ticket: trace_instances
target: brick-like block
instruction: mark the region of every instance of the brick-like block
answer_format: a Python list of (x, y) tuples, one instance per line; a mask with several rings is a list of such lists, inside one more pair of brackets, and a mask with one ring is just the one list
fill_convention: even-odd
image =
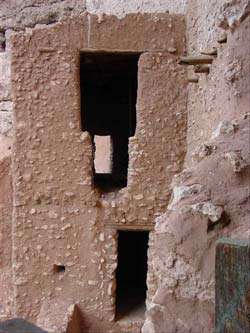
[(218, 241), (216, 249), (216, 311), (216, 325), (215, 332), (220, 333), (224, 332), (231, 333), (245, 333), (250, 332), (250, 240), (235, 240), (224, 238)]

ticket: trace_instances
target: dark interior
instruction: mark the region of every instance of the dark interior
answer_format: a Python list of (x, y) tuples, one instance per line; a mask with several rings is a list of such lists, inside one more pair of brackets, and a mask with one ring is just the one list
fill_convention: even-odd
[(94, 135), (110, 135), (112, 143), (112, 170), (110, 174), (97, 174), (94, 170), (94, 184), (103, 191), (109, 191), (117, 188), (121, 188), (127, 186), (128, 152), (128, 138), (134, 135), (136, 127), (136, 108), (137, 86), (137, 66), (139, 55), (128, 53), (91, 53), (82, 53), (80, 74), (81, 82), (81, 108), (82, 130), (87, 131), (92, 135), (93, 140), (93, 149), (95, 152), (94, 143)]
[(118, 240), (118, 265), (116, 273), (116, 281), (117, 285), (116, 294), (116, 319), (118, 320), (126, 316), (130, 316), (134, 313), (142, 313), (144, 316), (146, 293), (147, 287), (146, 283), (147, 273), (147, 256), (149, 232), (147, 231), (119, 231)]
[(53, 269), (54, 273), (64, 273), (65, 271), (65, 266), (64, 265), (60, 265), (54, 264)]

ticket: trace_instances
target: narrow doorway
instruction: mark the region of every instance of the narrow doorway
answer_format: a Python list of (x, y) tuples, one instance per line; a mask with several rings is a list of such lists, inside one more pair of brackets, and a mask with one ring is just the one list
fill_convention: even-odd
[(148, 231), (119, 231), (118, 236), (118, 264), (116, 274), (116, 281), (117, 285), (116, 294), (116, 320), (119, 320), (123, 318), (139, 319), (143, 319), (145, 311), (145, 304), (147, 288), (146, 280), (147, 276), (147, 257), (149, 233)]
[[(107, 192), (127, 186), (128, 157), (128, 143), (129, 137), (134, 135), (136, 127), (136, 109), (137, 87), (137, 65), (140, 54), (128, 53), (102, 53), (90, 52), (81, 54), (80, 67), (81, 99), (81, 108), (82, 130), (87, 131), (91, 134), (94, 154), (94, 165), (93, 169), (94, 179), (94, 185), (102, 191)], [(96, 136), (106, 136), (110, 137), (110, 150), (106, 152), (106, 157), (102, 155), (100, 159), (96, 154), (99, 154), (96, 148)], [(111, 166), (104, 172), (97, 172), (104, 169), (102, 164)]]

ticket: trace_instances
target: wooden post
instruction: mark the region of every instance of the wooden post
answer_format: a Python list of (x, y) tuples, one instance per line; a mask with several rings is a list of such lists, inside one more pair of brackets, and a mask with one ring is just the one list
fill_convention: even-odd
[(193, 83), (198, 83), (199, 79), (197, 76), (191, 76), (193, 77), (188, 77), (188, 82)]
[(215, 269), (216, 289), (215, 320), (215, 333), (250, 333), (250, 241), (244, 240), (234, 240), (226, 238), (223, 238), (217, 242), (216, 251), (216, 265)]
[(223, 33), (217, 40), (218, 43), (222, 44), (227, 42), (227, 34), (225, 33)]
[(179, 63), (183, 65), (192, 65), (207, 64), (211, 64), (213, 62), (214, 58), (213, 56), (204, 55), (202, 56), (193, 56), (181, 57)]
[(208, 65), (196, 65), (194, 69), (194, 72), (197, 73), (204, 73), (208, 74), (210, 70), (210, 69)]
[(202, 50), (201, 53), (202, 55), (217, 56), (218, 53), (216, 48), (214, 46), (212, 49), (208, 50)]

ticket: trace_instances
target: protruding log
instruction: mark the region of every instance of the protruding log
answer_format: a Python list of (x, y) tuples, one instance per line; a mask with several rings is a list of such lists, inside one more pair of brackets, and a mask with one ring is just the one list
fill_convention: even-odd
[(193, 56), (181, 57), (179, 63), (185, 65), (192, 65), (207, 64), (211, 64), (213, 62), (214, 58), (211, 56), (206, 55), (208, 56), (203, 55), (205, 56)]
[(214, 46), (211, 50), (203, 50), (202, 49), (201, 54), (206, 55), (213, 56), (217, 56), (217, 50)]
[(208, 74), (210, 70), (210, 67), (206, 65), (197, 65), (196, 67), (195, 65), (194, 72), (197, 73), (204, 73)]
[(199, 79), (197, 76), (191, 76), (193, 77), (188, 77), (188, 82), (193, 83), (198, 83)]
[(44, 47), (46, 48), (39, 48), (39, 52), (42, 53), (49, 53), (57, 51), (56, 50), (56, 49), (48, 47)]
[(177, 49), (173, 47), (170, 47), (166, 50), (170, 53), (176, 53)]
[(215, 286), (216, 292), (215, 317), (215, 333), (233, 332), (250, 333), (250, 252), (250, 240), (239, 240), (224, 238), (217, 242), (216, 251), (216, 258), (215, 277), (216, 281)]
[(217, 40), (218, 43), (223, 44), (221, 43), (226, 43), (227, 41), (227, 34), (225, 33), (223, 33)]

